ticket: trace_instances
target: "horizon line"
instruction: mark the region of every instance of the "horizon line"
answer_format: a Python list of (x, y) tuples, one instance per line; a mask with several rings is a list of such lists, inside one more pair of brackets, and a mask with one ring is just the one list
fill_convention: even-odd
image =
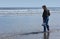
[[(14, 10), (25, 9), (41, 9), (43, 7), (0, 7), (0, 10)], [(60, 7), (47, 7), (50, 8), (60, 8)]]

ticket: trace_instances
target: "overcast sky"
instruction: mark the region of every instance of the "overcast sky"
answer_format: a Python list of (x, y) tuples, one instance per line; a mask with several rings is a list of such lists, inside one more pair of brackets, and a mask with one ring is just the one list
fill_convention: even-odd
[(41, 7), (43, 5), (47, 5), (49, 7), (60, 7), (60, 0), (0, 0), (0, 7)]

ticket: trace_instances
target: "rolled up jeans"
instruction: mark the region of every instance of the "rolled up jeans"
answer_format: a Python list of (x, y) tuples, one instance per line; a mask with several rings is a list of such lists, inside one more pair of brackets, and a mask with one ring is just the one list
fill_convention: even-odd
[(46, 27), (49, 32), (49, 24), (48, 26), (49, 17), (44, 17), (43, 19), (43, 23), (44, 23), (46, 24), (42, 27), (44, 27), (44, 31), (46, 31)]

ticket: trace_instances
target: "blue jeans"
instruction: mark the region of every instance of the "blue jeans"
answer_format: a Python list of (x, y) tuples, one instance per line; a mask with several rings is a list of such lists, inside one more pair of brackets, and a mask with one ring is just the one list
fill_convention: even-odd
[(46, 27), (49, 32), (49, 24), (48, 26), (49, 17), (45, 17), (44, 19), (43, 17), (43, 23), (45, 23), (44, 27), (43, 25), (44, 29), (44, 33), (46, 31)]

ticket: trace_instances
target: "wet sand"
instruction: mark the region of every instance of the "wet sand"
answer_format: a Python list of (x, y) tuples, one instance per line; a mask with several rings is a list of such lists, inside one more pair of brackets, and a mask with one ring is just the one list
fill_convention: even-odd
[(50, 26), (50, 32), (48, 32), (44, 33), (43, 31), (43, 27), (41, 26), (42, 22), (42, 19), (41, 14), (37, 14), (30, 16), (31, 15), (27, 16), (0, 16), (0, 39), (60, 39), (60, 13), (51, 13), (49, 24)]
[(18, 33), (12, 34), (13, 33), (8, 34), (0, 35), (0, 39), (60, 39), (60, 31), (54, 30), (56, 31), (48, 32), (42, 33), (44, 32), (36, 33), (28, 33), (22, 34)]

